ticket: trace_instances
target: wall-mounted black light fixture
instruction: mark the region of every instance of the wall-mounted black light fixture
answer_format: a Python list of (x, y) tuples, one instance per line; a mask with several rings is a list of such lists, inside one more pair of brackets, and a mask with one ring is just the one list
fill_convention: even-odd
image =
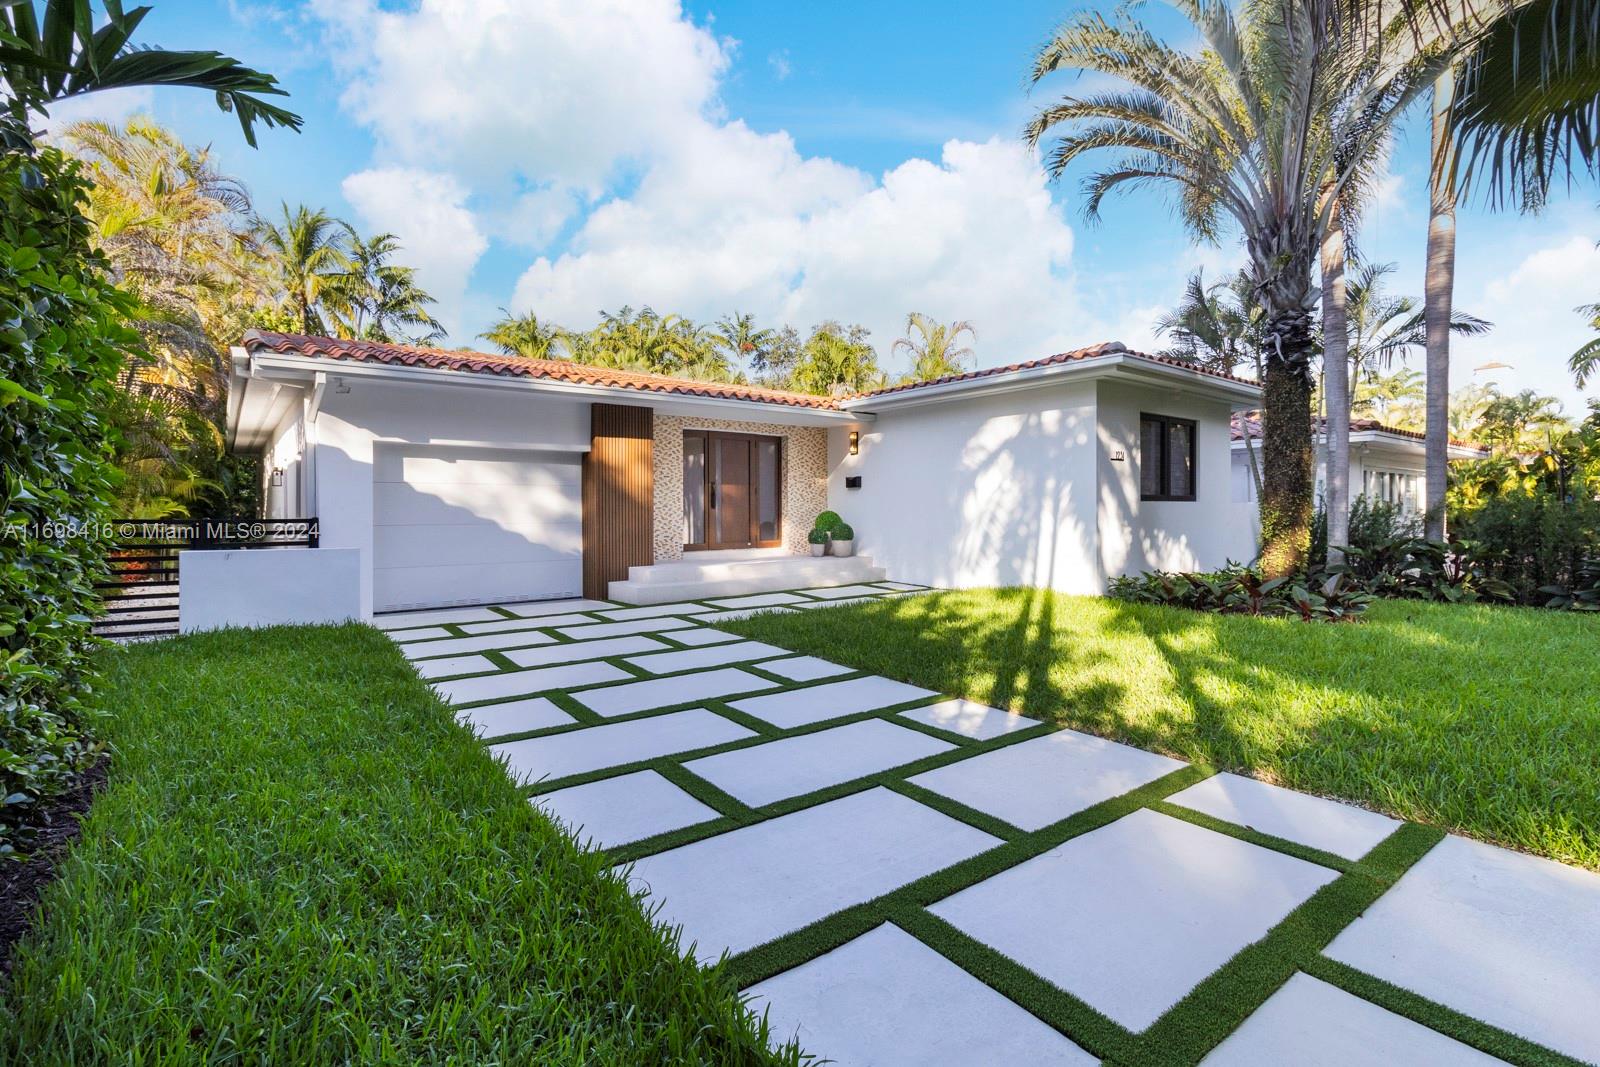
[(859, 440), (860, 436), (858, 431), (852, 430), (849, 434), (849, 455), (854, 456), (859, 454)]

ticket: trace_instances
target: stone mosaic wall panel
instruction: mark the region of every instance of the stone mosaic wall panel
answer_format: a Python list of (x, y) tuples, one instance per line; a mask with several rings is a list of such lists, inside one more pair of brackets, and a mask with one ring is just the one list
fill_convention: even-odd
[(809, 551), (805, 538), (817, 514), (827, 507), (827, 453), (826, 430), (822, 428), (665, 415), (657, 411), (654, 422), (654, 549), (656, 562), (683, 559), (683, 434), (686, 429), (704, 429), (782, 437), (783, 477), (783, 547), (791, 553), (802, 554)]

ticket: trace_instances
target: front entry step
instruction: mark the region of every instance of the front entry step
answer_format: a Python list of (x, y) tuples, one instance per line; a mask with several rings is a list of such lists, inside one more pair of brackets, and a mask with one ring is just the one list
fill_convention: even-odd
[(802, 588), (884, 580), (886, 572), (868, 557), (818, 557), (794, 555), (764, 555), (739, 558), (716, 558), (631, 567), (628, 579), (609, 584), (609, 599), (625, 603), (645, 605)]

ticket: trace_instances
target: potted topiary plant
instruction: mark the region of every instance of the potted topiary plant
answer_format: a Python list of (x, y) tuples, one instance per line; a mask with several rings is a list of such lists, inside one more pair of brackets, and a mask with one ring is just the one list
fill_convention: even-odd
[(825, 510), (819, 514), (814, 524), (814, 528), (831, 535), (835, 527), (843, 523), (842, 517), (838, 513), (831, 510)]
[(830, 538), (828, 532), (819, 527), (811, 530), (808, 535), (808, 542), (810, 546), (811, 555), (817, 557), (827, 554)]
[(841, 520), (830, 532), (831, 551), (833, 555), (847, 557), (853, 554), (854, 533), (852, 528)]

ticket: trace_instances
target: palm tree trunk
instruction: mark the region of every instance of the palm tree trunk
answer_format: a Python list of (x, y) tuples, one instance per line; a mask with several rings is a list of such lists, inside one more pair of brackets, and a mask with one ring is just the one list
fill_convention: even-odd
[(1454, 74), (1448, 68), (1436, 81), (1433, 93), (1430, 182), (1430, 219), (1427, 242), (1424, 310), (1426, 339), (1425, 503), (1424, 534), (1430, 540), (1443, 540), (1446, 536), (1444, 507), (1448, 472), (1450, 323), (1452, 311), (1455, 250), (1455, 146), (1448, 119), (1454, 94)]
[(1313, 443), (1311, 421), (1312, 376), (1309, 369), (1314, 346), (1310, 312), (1292, 304), (1290, 310), (1269, 314), (1263, 388), (1263, 490), (1261, 502), (1261, 568), (1270, 577), (1288, 576), (1303, 567), (1309, 548), (1314, 499)]
[(1343, 561), (1343, 548), (1349, 540), (1349, 508), (1350, 392), (1348, 388), (1348, 336), (1345, 275), (1347, 255), (1345, 236), (1339, 211), (1336, 205), (1320, 251), (1324, 364), (1324, 397), (1326, 408), (1324, 439), (1326, 466), (1327, 561), (1330, 566)]
[(1261, 501), (1263, 496), (1263, 480), (1260, 467), (1258, 438), (1252, 438), (1247, 434), (1245, 439), (1247, 456), (1249, 463), (1249, 471), (1258, 508), (1258, 521)]

